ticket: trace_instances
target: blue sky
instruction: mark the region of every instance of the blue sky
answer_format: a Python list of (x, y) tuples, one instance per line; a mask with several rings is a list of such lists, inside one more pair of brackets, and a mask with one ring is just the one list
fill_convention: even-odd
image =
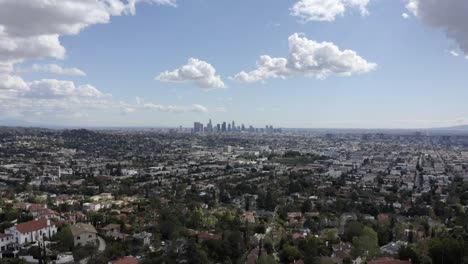
[[(90, 22), (77, 32), (58, 31), (60, 44), (67, 51), (62, 58), (46, 53), (21, 57), (13, 63), (13, 70), (5, 71), (3, 80), (11, 80), (15, 76), (23, 80), (27, 91), (18, 96), (9, 85), (0, 101), (7, 105), (0, 111), (0, 119), (12, 118), (48, 124), (94, 126), (190, 126), (195, 121), (207, 122), (210, 117), (215, 122), (232, 121), (259, 126), (270, 124), (282, 127), (403, 128), (447, 126), (465, 124), (468, 116), (467, 98), (468, 64), (459, 37), (447, 36), (449, 28), (431, 23), (429, 12), (413, 14), (407, 8), (408, 1), (372, 0), (365, 6), (369, 13), (364, 16), (356, 6), (347, 5), (343, 15), (338, 15), (331, 21), (304, 20), (291, 14), (291, 8), (300, 1), (242, 0), (178, 0), (177, 6), (143, 3), (137, 3), (134, 16), (125, 11), (109, 17), (107, 23)], [(254, 71), (261, 55), (268, 55), (274, 58), (289, 58), (288, 38), (296, 33), (302, 40), (331, 43), (341, 51), (351, 50), (368, 64), (361, 67), (349, 69), (349, 77), (331, 72), (323, 78), (295, 68), (280, 76), (260, 79), (256, 82), (245, 82), (235, 78), (238, 73)], [(204, 62), (214, 69), (224, 87), (203, 87), (195, 80), (182, 76), (164, 78), (161, 73), (173, 71), (187, 64), (190, 57)], [(71, 81), (74, 85), (73, 94), (48, 96), (51, 84), (42, 80)], [(78, 68), (87, 76), (62, 75), (50, 70), (33, 70), (34, 66), (56, 64), (64, 68)], [(84, 98), (77, 95), (80, 86), (88, 84), (99, 92), (99, 98)], [(0, 19), (0, 25), (7, 29), (6, 39), (15, 39), (15, 34), (8, 31), (14, 22)], [(23, 13), (24, 6), (14, 6), (12, 12)], [(62, 82), (53, 89), (62, 89)], [(39, 87), (41, 92), (31, 92)]]

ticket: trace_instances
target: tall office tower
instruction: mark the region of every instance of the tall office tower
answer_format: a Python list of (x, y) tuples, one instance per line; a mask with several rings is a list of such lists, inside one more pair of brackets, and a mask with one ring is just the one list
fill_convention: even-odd
[(210, 118), (208, 125), (207, 123), (206, 131), (210, 133), (213, 132), (213, 128), (211, 119)]
[(241, 126), (241, 131), (245, 131), (245, 127), (243, 123)]
[(232, 131), (231, 124), (228, 124), (228, 132), (231, 132)]
[(219, 132), (217, 133), (221, 132), (221, 125), (219, 124), (217, 124), (216, 132)]
[(194, 122), (194, 126), (193, 131), (194, 133), (198, 133), (200, 129), (200, 123), (198, 122)]
[(233, 120), (232, 123), (232, 127), (231, 125), (232, 131), (234, 131), (235, 133), (236, 129), (235, 123)]
[(199, 132), (202, 133), (204, 132), (204, 125), (201, 123), (200, 122)]
[(226, 122), (223, 122), (222, 125), (222, 132), (226, 132), (227, 126)]

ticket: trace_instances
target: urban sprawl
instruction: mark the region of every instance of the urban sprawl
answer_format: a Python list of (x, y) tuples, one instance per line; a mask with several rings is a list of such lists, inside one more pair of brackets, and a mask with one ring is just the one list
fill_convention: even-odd
[(238, 263), (397, 264), (459, 264), (468, 262), (468, 135), (449, 135), (404, 131), (383, 132), (298, 130), (274, 128), (270, 125), (260, 129), (232, 123), (212, 124), (211, 119), (207, 125), (197, 122), (190, 129), (109, 129), (105, 130), (20, 128), (0, 127), (0, 263), (114, 263)]

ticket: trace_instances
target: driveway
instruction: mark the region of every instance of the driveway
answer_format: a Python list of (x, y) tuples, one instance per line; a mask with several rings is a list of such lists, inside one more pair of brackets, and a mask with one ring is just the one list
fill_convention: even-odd
[[(106, 243), (104, 239), (102, 237), (98, 236), (97, 235), (98, 243), (98, 253), (101, 253), (105, 251), (106, 247)], [(88, 264), (90, 257), (83, 259), (80, 261), (78, 262), (81, 264)]]
[(98, 236), (97, 237), (99, 242), (98, 251), (101, 252), (105, 251), (106, 247), (106, 243), (104, 239), (102, 237)]

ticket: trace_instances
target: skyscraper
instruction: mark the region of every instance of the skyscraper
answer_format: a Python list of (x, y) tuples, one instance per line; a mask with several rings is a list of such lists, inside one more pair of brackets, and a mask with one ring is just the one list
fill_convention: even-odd
[(227, 127), (225, 126), (227, 126), (226, 122), (223, 122), (222, 125), (222, 132), (226, 132)]
[(207, 123), (206, 132), (212, 133), (210, 132), (213, 132), (213, 127), (211, 119), (210, 118), (208, 125)]

